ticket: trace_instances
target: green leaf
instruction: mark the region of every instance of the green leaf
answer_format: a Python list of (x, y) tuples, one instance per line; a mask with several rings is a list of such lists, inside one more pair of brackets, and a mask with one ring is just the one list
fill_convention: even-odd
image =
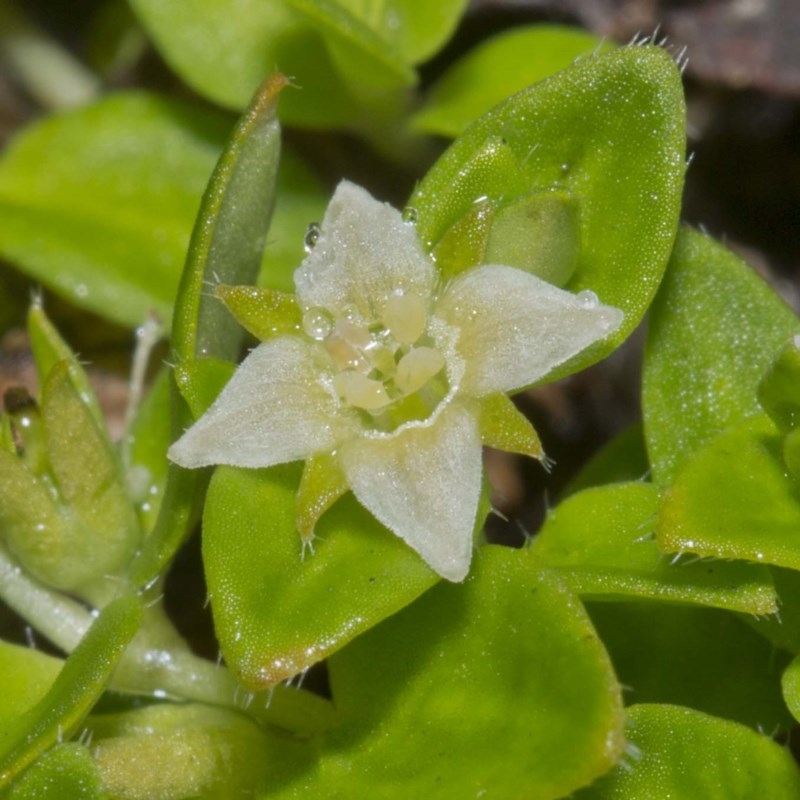
[(753, 800), (757, 798), (795, 798), (800, 796), (800, 772), (790, 752), (780, 745), (746, 727), (679, 706), (659, 705), (638, 705), (629, 710), (631, 724), (629, 736), (634, 755), (625, 760), (595, 785), (577, 794), (575, 800), (662, 800), (667, 797), (677, 800)]
[(612, 47), (594, 35), (579, 29), (557, 25), (535, 25), (515, 28), (486, 40), (451, 67), (431, 89), (422, 108), (410, 121), (415, 130), (451, 137), (460, 136), (471, 122), (511, 95), (571, 65), (576, 59)]
[(800, 321), (783, 302), (749, 267), (723, 246), (698, 233), (685, 229), (680, 232), (663, 284), (653, 305), (645, 353), (642, 399), (646, 441), (654, 480), (665, 485), (672, 482), (691, 453), (725, 428), (760, 410), (756, 387), (781, 346), (800, 329)]
[(214, 281), (233, 285), (254, 283), (257, 278), (274, 201), (280, 145), (280, 128), (276, 114), (278, 95), (288, 82), (284, 76), (277, 74), (263, 83), (240, 120), (208, 183), (194, 229), (176, 301), (172, 341), (175, 354), (181, 368), (205, 357), (231, 361), (237, 360), (244, 332), (220, 301), (208, 292), (208, 284)]
[(787, 475), (782, 456), (782, 437), (765, 414), (743, 421), (713, 438), (690, 457), (665, 495), (656, 527), (658, 544), (667, 552), (687, 552), (727, 559), (745, 559), (800, 570), (800, 483)]
[(302, 556), (301, 538), (297, 530), (296, 499), (302, 466), (295, 464), (260, 471), (218, 466), (208, 489), (203, 524), (203, 556), (216, 629), (226, 661), (242, 684), (250, 690), (260, 690), (290, 677), (321, 660), (376, 623), (401, 609), (438, 581), (438, 576), (403, 542), (376, 522), (351, 496), (337, 503), (317, 525), (314, 552)]
[(338, 2), (334, 0), (285, 0), (287, 6), (297, 12), (321, 33), (333, 63), (351, 87), (362, 85), (363, 89), (382, 90), (412, 85), (416, 82), (416, 74), (412, 67), (383, 34), (383, 30), (373, 27), (373, 13), (381, 14), (380, 2), (377, 8), (370, 8), (368, 15), (358, 15), (354, 10), (366, 11), (360, 2)]
[(7, 800), (98, 800), (105, 800), (109, 797), (102, 789), (97, 767), (87, 747), (77, 743), (58, 744), (42, 756), (13, 784)]
[(49, 691), (36, 705), (0, 729), (0, 788), (35, 760), (42, 753), (57, 742), (72, 735), (104, 690), (116, 664), (138, 627), (142, 612), (141, 604), (136, 597), (126, 596), (113, 601), (107, 606), (67, 660)]
[(121, 474), (120, 467), (105, 430), (98, 426), (93, 415), (75, 388), (76, 379), (71, 378), (72, 362), (58, 363), (50, 372), (42, 390), (41, 408), (50, 468), (64, 518), (60, 540), (51, 539), (44, 554), (39, 544), (37, 573), (52, 586), (74, 591), (85, 596), (91, 586), (98, 583), (108, 585), (108, 577), (120, 574), (140, 543), (141, 532)]
[[(261, 85), (246, 113), (242, 115), (209, 180), (197, 218), (176, 298), (172, 335), (175, 363), (172, 432), (175, 437), (208, 407), (231, 374), (245, 333), (218, 298), (208, 293), (209, 282), (254, 284), (258, 274), (273, 206), (280, 145), (280, 128), (276, 114), (277, 97), (288, 81), (278, 73)], [(167, 565), (190, 530), (208, 475), (197, 471), (187, 471), (173, 464), (168, 470), (164, 499), (154, 529), (131, 572), (138, 586), (148, 583)]]
[(300, 90), (290, 93), (282, 103), (282, 119), (291, 124), (315, 127), (373, 128), (376, 116), (396, 117), (405, 99), (396, 88), (413, 84), (417, 78), (411, 66), (429, 57), (447, 40), (466, 6), (466, 0), (424, 3), (413, 0), (383, 0), (367, 3), (355, 0), (317, 2), (278, 0), (195, 0), (188, 15), (185, 9), (152, 0), (133, 0), (132, 6), (166, 61), (190, 86), (212, 100), (235, 109), (243, 108), (265, 75), (277, 68), (292, 76)]
[(800, 426), (800, 336), (794, 336), (783, 348), (762, 379), (758, 387), (758, 400), (780, 430), (788, 432)]
[(782, 685), (783, 695), (789, 709), (796, 720), (800, 720), (800, 656), (796, 656), (785, 670), (782, 677)]
[(646, 479), (650, 470), (646, 452), (641, 424), (635, 423), (619, 434), (587, 461), (578, 473), (561, 493), (561, 500), (581, 490), (612, 483), (640, 480)]
[(708, 605), (756, 614), (771, 614), (777, 611), (776, 597), (768, 569), (756, 565), (732, 562), (677, 561), (661, 551), (655, 542), (654, 529), (661, 498), (659, 489), (645, 482), (609, 485), (584, 491), (572, 496), (552, 510), (531, 549), (534, 560), (556, 570), (577, 594), (591, 598), (639, 597)]
[(620, 691), (602, 646), (578, 600), (548, 573), (533, 570), (519, 551), (487, 545), (478, 552), (473, 569), (464, 584), (441, 583), (410, 606), (358, 638), (329, 659), (330, 678), (334, 699), (346, 716), (342, 724), (321, 738), (318, 768), (302, 773), (294, 763), (276, 776), (272, 797), (312, 797), (459, 798), (487, 796), (540, 800), (562, 798), (606, 771), (618, 758), (623, 747)]
[(27, 129), (15, 139), (0, 162), (0, 253), (31, 276), (77, 304), (124, 325), (137, 326), (152, 309), (167, 321), (198, 202), (224, 135), (224, 119), (144, 92), (113, 95), (88, 108), (50, 118)]
[(51, 686), (63, 664), (61, 660), (27, 647), (19, 646), (0, 640), (0, 683), (3, 687), (3, 692), (0, 696), (0, 724), (4, 725), (28, 710), (41, 700)]
[(608, 650), (620, 682), (628, 688), (624, 696), (627, 703), (668, 703), (686, 706), (770, 732), (791, 727), (792, 722), (780, 692), (780, 675), (791, 656), (777, 650), (734, 614), (714, 608), (698, 608), (650, 602), (597, 603), (589, 604), (588, 610), (600, 637)]
[(779, 613), (765, 617), (755, 617), (748, 615), (742, 615), (741, 619), (778, 648), (794, 653), (800, 653), (800, 572), (793, 570), (773, 566), (769, 568), (778, 597)]
[(168, 464), (165, 454), (171, 441), (170, 408), (170, 372), (165, 368), (159, 372), (146, 396), (139, 407), (131, 425), (129, 436), (129, 459), (127, 481), (131, 498), (138, 512), (142, 529), (146, 532), (150, 531), (159, 511), (163, 496)]
[[(602, 302), (625, 311), (623, 326), (609, 339), (590, 348), (557, 371), (559, 377), (589, 365), (610, 352), (638, 325), (658, 286), (671, 249), (677, 225), (684, 170), (683, 154), (685, 139), (683, 101), (679, 71), (668, 55), (658, 48), (636, 46), (589, 58), (518, 94), (477, 121), (443, 154), (408, 201), (415, 210), (420, 238), (432, 251), (452, 227), (473, 215), (476, 202), (507, 203), (531, 194), (555, 191), (567, 194), (578, 207), (580, 257), (567, 287), (570, 291), (592, 290)], [(451, 272), (471, 266), (468, 262), (444, 266)], [(470, 236), (468, 223), (460, 235)]]
[(85, 406), (91, 413), (97, 425), (104, 431), (106, 422), (105, 417), (86, 373), (75, 354), (49, 320), (40, 301), (34, 299), (28, 312), (27, 329), (36, 366), (39, 386), (42, 387), (51, 371), (59, 362), (66, 361), (70, 362), (69, 377), (75, 390), (80, 396)]

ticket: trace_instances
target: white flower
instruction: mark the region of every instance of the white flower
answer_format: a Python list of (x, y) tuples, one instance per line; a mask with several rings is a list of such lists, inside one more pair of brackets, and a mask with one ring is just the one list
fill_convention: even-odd
[(171, 447), (168, 458), (187, 468), (219, 464), (258, 468), (307, 458), (300, 494), (300, 532), (309, 540), (318, 517), (346, 488), (380, 521), (415, 550), (438, 573), (451, 581), (462, 581), (469, 569), (482, 475), (482, 443), (542, 457), (537, 435), (503, 393), (530, 385), (591, 344), (615, 331), (623, 319), (622, 311), (600, 304), (590, 293), (574, 296), (516, 268), (488, 265), (468, 270), (443, 286), (436, 267), (421, 246), (414, 225), (404, 221), (399, 212), (351, 183), (341, 182), (328, 207), (315, 245), (295, 274), (296, 296), (303, 319), (301, 330), (268, 338), (249, 354), (208, 412)]

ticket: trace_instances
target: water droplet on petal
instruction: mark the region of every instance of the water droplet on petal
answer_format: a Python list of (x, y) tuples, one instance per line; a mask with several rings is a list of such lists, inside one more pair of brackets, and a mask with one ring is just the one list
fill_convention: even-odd
[(310, 253), (312, 251), (318, 240), (320, 235), (320, 227), (318, 223), (312, 221), (308, 227), (304, 239), (304, 249), (306, 253)]
[(418, 215), (417, 211), (414, 207), (406, 206), (402, 212), (402, 218), (405, 223), (410, 224), (416, 224)]
[(318, 308), (310, 308), (303, 316), (302, 323), (304, 332), (313, 339), (320, 341), (324, 340), (331, 332), (333, 327), (332, 320), (325, 310)]
[(596, 308), (599, 304), (598, 296), (592, 290), (583, 290), (576, 295), (576, 299), (581, 307), (588, 309)]

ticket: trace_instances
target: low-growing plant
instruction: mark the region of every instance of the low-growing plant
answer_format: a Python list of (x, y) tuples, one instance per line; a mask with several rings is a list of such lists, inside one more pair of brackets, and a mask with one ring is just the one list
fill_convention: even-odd
[[(98, 81), (13, 8), (3, 5), (17, 74), (52, 105), (77, 94), (79, 106), (47, 115), (16, 135), (0, 160), (0, 255), (93, 321), (98, 317), (137, 331), (127, 416), (113, 439), (87, 371), (34, 296), (26, 321), (39, 389), (7, 389), (0, 427), (0, 598), (55, 651), (0, 641), (0, 783), (9, 798), (462, 798), (800, 798), (800, 771), (784, 743), (800, 709), (800, 321), (768, 285), (724, 245), (679, 223), (687, 146), (681, 62), (651, 38), (618, 47), (575, 29), (540, 25), (500, 34), (461, 58), (433, 86), (420, 89), (417, 67), (446, 45), (466, 3), (199, 0), (191, 5), (131, 0), (132, 15), (109, 3), (119, 36), (94, 65), (99, 75), (146, 35), (163, 59), (204, 102), (135, 88), (100, 94)], [(605, 359), (641, 328), (646, 315), (640, 419), (586, 462), (519, 547), (491, 543), (484, 524), (493, 504), (481, 456), (486, 446), (539, 461), (543, 481), (553, 465), (533, 425), (509, 397), (563, 379)], [(167, 573), (199, 525), (205, 583), (221, 656), (216, 663), (196, 654), (164, 608)], [(372, 177), (362, 163), (329, 169), (327, 185), (302, 156), (336, 130), (386, 172)], [(148, 350), (163, 334), (169, 354), (147, 372)], [(398, 189), (381, 194), (400, 174), (412, 190), (397, 209)]]

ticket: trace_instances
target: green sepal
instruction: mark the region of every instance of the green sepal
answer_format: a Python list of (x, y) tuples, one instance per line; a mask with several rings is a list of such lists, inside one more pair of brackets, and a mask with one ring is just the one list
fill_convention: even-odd
[(349, 486), (334, 454), (319, 454), (310, 457), (305, 461), (297, 495), (297, 529), (304, 543), (313, 541), (316, 524), (320, 518), (333, 504), (337, 500), (349, 490)]
[(541, 442), (531, 422), (519, 411), (505, 393), (497, 393), (474, 400), (477, 405), (479, 428), (483, 445), (505, 451), (529, 456), (541, 460), (544, 456)]
[(284, 334), (293, 334), (300, 331), (302, 322), (302, 313), (294, 295), (263, 287), (219, 285), (215, 290), (215, 294), (243, 327), (260, 340), (265, 340), (274, 336)]
[(125, 596), (112, 601), (103, 611), (65, 663), (50, 689), (36, 705), (0, 729), (0, 789), (50, 747), (73, 734), (105, 689), (119, 659), (138, 628), (142, 613), (141, 602), (135, 596)]
[(780, 430), (788, 432), (800, 427), (800, 334), (785, 345), (769, 368), (758, 386), (758, 401)]

